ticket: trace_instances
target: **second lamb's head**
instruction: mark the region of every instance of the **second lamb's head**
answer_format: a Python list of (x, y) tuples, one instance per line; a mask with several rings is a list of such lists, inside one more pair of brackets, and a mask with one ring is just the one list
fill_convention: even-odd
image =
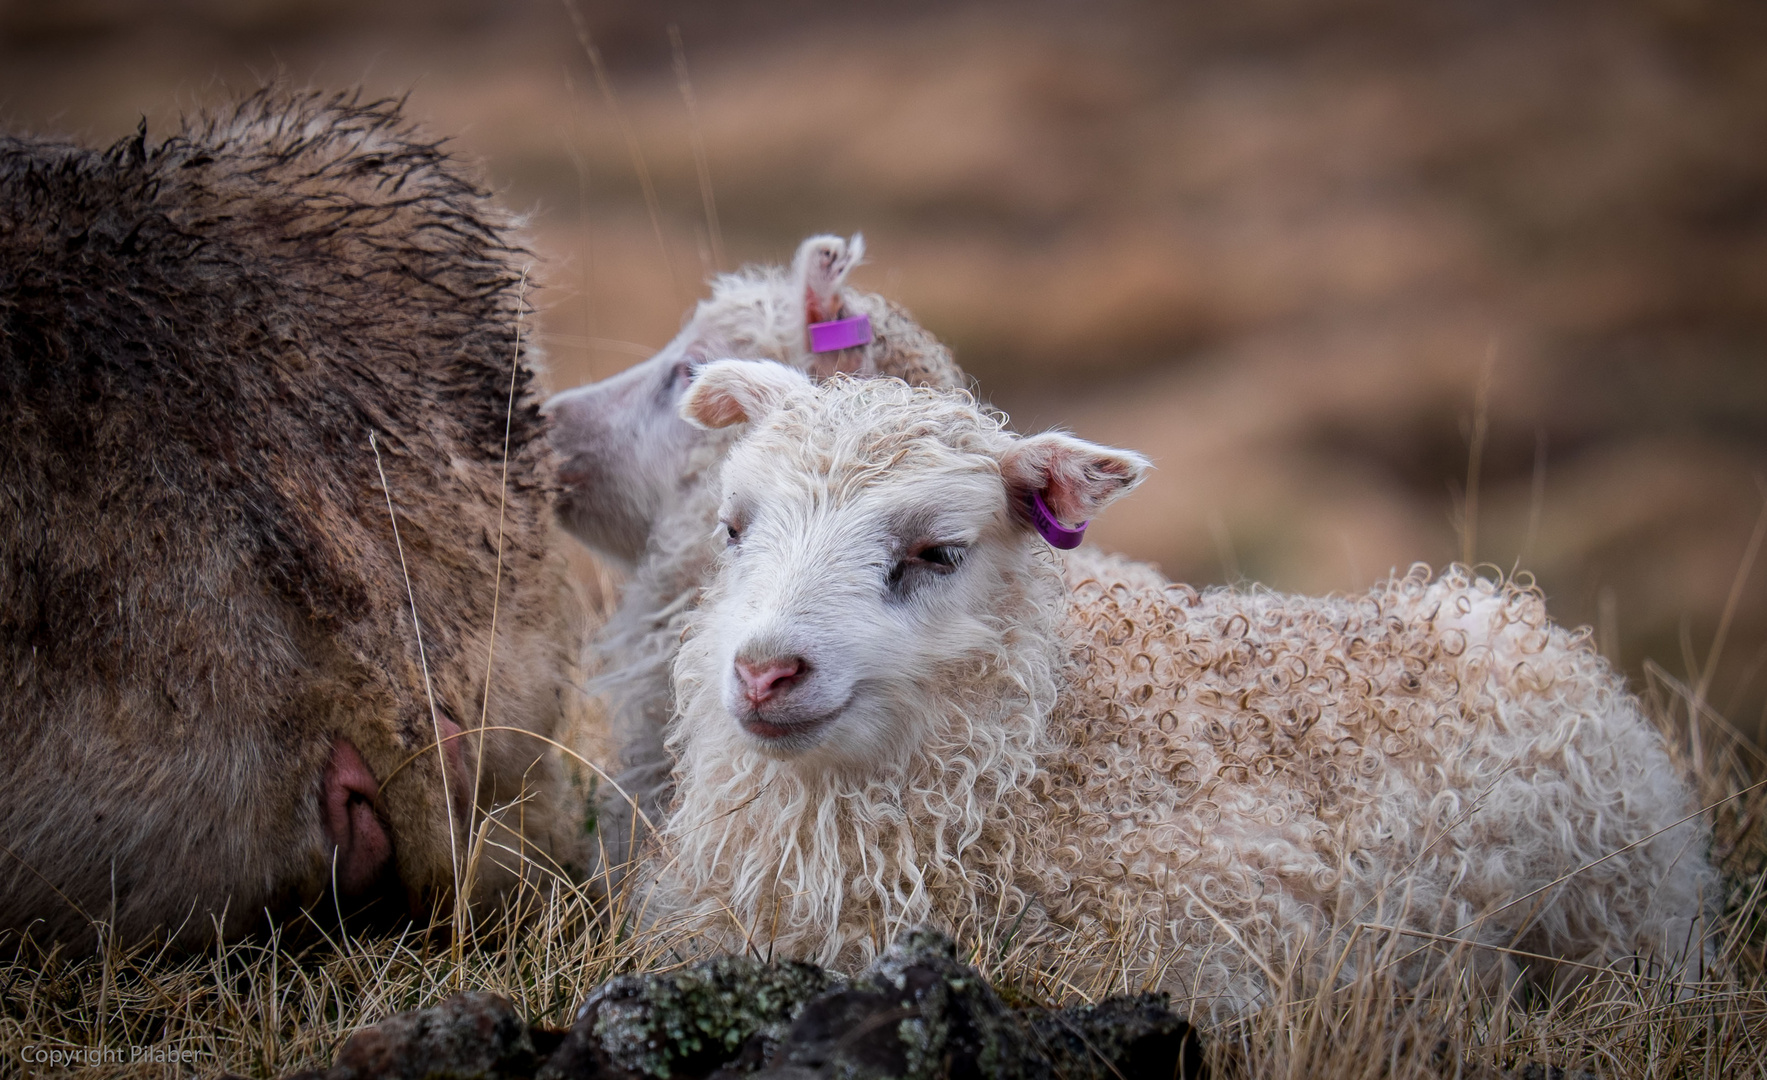
[[(880, 296), (846, 288), (847, 276), (864, 258), (863, 238), (820, 235), (803, 240), (790, 267), (756, 265), (715, 279), (710, 297), (699, 303), (675, 339), (653, 356), (615, 376), (556, 394), (544, 405), (564, 487), (557, 512), (566, 529), (587, 545), (620, 563), (633, 563), (644, 554), (653, 531), (686, 501), (721, 455), (723, 441), (681, 419), (680, 402), (701, 365), (725, 357), (770, 360), (820, 378), (839, 373), (895, 376), (922, 385), (958, 386), (963, 378), (946, 349), (903, 310)], [(812, 350), (811, 325), (863, 316), (869, 320), (870, 342), (819, 352)]]
[(818, 384), (781, 365), (725, 360), (704, 367), (683, 399), (682, 416), (705, 429), (748, 425), (723, 465), (719, 533), (725, 550), (675, 671), (683, 724), (729, 749), (838, 767), (902, 762), (923, 734), (916, 726), (970, 689), (1035, 627), (1053, 629), (1060, 600), (1054, 563), (1033, 519), (1035, 498), (1064, 526), (1078, 525), (1139, 483), (1148, 463), (1137, 454), (1095, 445), (1058, 432), (1019, 438), (963, 391), (912, 387), (893, 379), (834, 378)]

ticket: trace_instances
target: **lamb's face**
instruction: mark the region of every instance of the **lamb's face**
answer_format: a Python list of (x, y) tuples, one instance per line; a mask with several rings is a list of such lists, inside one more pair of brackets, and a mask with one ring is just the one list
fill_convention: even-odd
[(897, 720), (920, 711), (912, 707), (928, 677), (991, 647), (997, 640), (987, 617), (1014, 568), (1026, 562), (1030, 541), (1013, 523), (995, 458), (957, 451), (930, 438), (912, 449), (895, 473), (878, 460), (846, 460), (825, 471), (794, 469), (795, 449), (786, 431), (763, 431), (740, 446), (725, 465), (726, 489), (718, 527), (726, 545), (705, 626), (724, 711), (764, 752), (784, 757), (815, 752), (845, 761), (887, 761), (913, 736)]
[[(679, 670), (698, 699), (691, 723), (728, 721), (752, 747), (771, 755), (850, 767), (901, 761), (927, 717), (943, 715), (939, 700), (963, 671), (1003, 650), (1007, 613), (1022, 602), (1041, 538), (1030, 528), (1023, 507), (1031, 492), (1049, 489), (1051, 457), (1090, 450), (1097, 496), (1087, 505), (1098, 506), (1139, 479), (1141, 460), (1057, 435), (1020, 441), (958, 392), (913, 389), (897, 381), (837, 379), (816, 387), (792, 371), (738, 362), (712, 364), (686, 400), (687, 414), (709, 425), (761, 416), (725, 461), (719, 533), (726, 547)], [(1065, 488), (1055, 500), (1074, 506)]]
[(554, 395), (542, 408), (550, 418), (550, 441), (561, 459), (560, 478), (565, 488), (556, 512), (565, 528), (585, 544), (615, 559), (631, 564), (644, 553), (654, 525), (686, 500), (701, 478), (693, 467), (711, 436), (681, 418), (680, 404), (696, 369), (709, 360), (732, 356), (769, 360), (802, 368), (810, 362), (805, 347), (806, 324), (824, 317), (823, 307), (835, 307), (846, 276), (864, 253), (862, 240), (819, 235), (803, 242), (790, 272), (761, 267), (717, 280), (711, 297), (700, 304), (680, 334), (657, 354), (616, 376)]
[(656, 355), (614, 377), (555, 395), (542, 408), (551, 419), (550, 439), (561, 460), (560, 479), (565, 487), (557, 509), (561, 524), (578, 539), (605, 555), (630, 563), (643, 553), (655, 520), (683, 497), (693, 451), (709, 437), (680, 418), (679, 406), (697, 365), (706, 358), (696, 341), (685, 334)]

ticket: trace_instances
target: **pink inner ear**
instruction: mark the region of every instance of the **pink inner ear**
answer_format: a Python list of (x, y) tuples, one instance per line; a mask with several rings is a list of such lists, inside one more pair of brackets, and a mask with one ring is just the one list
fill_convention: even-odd
[[(1051, 514), (1065, 527), (1072, 528), (1085, 523), (1138, 479), (1144, 463), (1138, 456), (1087, 443), (1059, 432), (1022, 439), (1002, 460), (1002, 474), (1012, 492), (1028, 508), (1031, 494), (1040, 494)], [(1023, 516), (1029, 524), (1032, 517), (1027, 508)]]
[(687, 403), (693, 417), (700, 423), (711, 428), (721, 428), (742, 422), (747, 419), (743, 404), (737, 397), (726, 389), (707, 385), (697, 385), (691, 390)]
[(825, 301), (819, 298), (813, 287), (806, 287), (805, 298), (806, 324), (836, 320), (840, 317), (843, 305), (840, 303), (838, 291)]
[(334, 741), (321, 795), (323, 825), (327, 840), (335, 851), (335, 872), (338, 891), (345, 895), (358, 895), (369, 890), (380, 877), (391, 859), (392, 847), (391, 838), (375, 810), (379, 785), (351, 741), (340, 734)]

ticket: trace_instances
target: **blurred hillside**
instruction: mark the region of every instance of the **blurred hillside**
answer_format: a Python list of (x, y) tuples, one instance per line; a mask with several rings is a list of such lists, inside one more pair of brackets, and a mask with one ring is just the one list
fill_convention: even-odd
[[(579, 2), (614, 96), (601, 90), (567, 7), (555, 0), (188, 0), (164, 3), (0, 0), (0, 123), (108, 144), (146, 116), (151, 133), (168, 133), (181, 109), (226, 98), (280, 72), (296, 83), (409, 95), (408, 112), (482, 161), (510, 204), (531, 213), (552, 382), (559, 388), (614, 372), (667, 340), (713, 268), (786, 257), (809, 231), (865, 231), (873, 260), (859, 280), (908, 304), (1025, 430), (1058, 424), (1153, 455), (1158, 475), (1093, 534), (1195, 583), (1244, 578), (1296, 590), (1360, 589), (1393, 567), (1462, 556), (1535, 572), (1559, 620), (1598, 627), (1601, 644), (1637, 674), (1648, 657), (1679, 678), (1705, 666), (1765, 496), (1767, 432), (1767, 7), (1741, 0), (1384, 0), (826, 4), (697, 0), (669, 5)], [(1709, 699), (1746, 729), (1767, 729), (1767, 566), (1743, 581)], [(702, 143), (719, 228), (710, 229), (695, 157)], [(689, 114), (669, 30), (677, 26), (696, 110)], [(655, 184), (652, 217), (631, 146)]]

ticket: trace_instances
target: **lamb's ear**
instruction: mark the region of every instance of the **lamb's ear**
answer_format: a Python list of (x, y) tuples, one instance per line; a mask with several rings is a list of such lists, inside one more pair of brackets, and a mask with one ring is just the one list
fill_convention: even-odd
[(1033, 493), (1041, 495), (1046, 505), (1062, 524), (1072, 527), (1094, 518), (1103, 508), (1136, 486), (1151, 466), (1147, 459), (1136, 452), (1103, 447), (1057, 431), (1019, 439), (1001, 460), (1002, 475), (1017, 507), (1025, 505)]
[(799, 293), (805, 300), (805, 324), (835, 320), (842, 316), (840, 292), (850, 271), (862, 261), (865, 249), (862, 235), (856, 233), (850, 240), (832, 235), (819, 235), (808, 238), (800, 245), (792, 264), (793, 281)]
[(700, 368), (681, 403), (681, 416), (698, 427), (713, 429), (763, 418), (794, 392), (811, 387), (809, 380), (796, 370), (771, 361), (720, 360)]

